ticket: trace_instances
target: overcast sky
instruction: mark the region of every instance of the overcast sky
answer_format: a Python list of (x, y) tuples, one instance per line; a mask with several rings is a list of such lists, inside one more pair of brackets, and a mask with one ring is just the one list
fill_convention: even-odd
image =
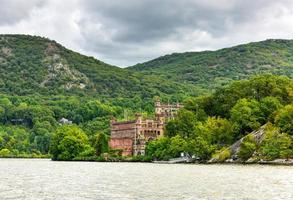
[(127, 66), (146, 61), (168, 53), (190, 51), (213, 50), (247, 42), (263, 40), (270, 38), (279, 38), (288, 39), (293, 38), (293, 0), (287, 0), (0, 0), (0, 33), (19, 33), (44, 36), (57, 41), (66, 47), (117, 66)]

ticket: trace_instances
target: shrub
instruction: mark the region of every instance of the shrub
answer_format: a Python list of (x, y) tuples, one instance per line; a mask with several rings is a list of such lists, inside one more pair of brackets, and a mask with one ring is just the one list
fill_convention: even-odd
[(278, 158), (288, 158), (293, 156), (292, 144), (292, 140), (290, 136), (289, 135), (284, 133), (280, 133), (279, 129), (273, 127), (271, 128), (266, 130), (265, 137), (262, 143), (261, 144), (261, 153), (264, 159), (271, 160)]
[(252, 134), (248, 134), (245, 138), (244, 136), (242, 143), (241, 143), (239, 152), (237, 154), (238, 158), (239, 158), (243, 161), (245, 161), (251, 157), (257, 148), (256, 141), (255, 143), (254, 136)]
[(219, 162), (223, 162), (231, 157), (231, 153), (229, 148), (224, 148), (226, 147), (222, 148), (218, 154), (217, 155), (218, 160)]
[(279, 128), (280, 126), (281, 131), (287, 133), (291, 135), (293, 135), (293, 104), (290, 104), (286, 106), (279, 111), (275, 119), (275, 123), (276, 123)]
[(2, 149), (1, 151), (0, 149), (0, 157), (10, 157), (11, 155), (11, 154), (10, 150), (6, 149)]

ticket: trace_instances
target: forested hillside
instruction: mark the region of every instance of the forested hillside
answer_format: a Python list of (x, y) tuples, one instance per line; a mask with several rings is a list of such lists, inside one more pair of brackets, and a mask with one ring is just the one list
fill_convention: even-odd
[(129, 118), (133, 117), (136, 112), (141, 111), (146, 115), (153, 111), (153, 99), (159, 97), (164, 100), (180, 101), (189, 96), (195, 94), (193, 88), (187, 85), (176, 83), (156, 77), (144, 75), (107, 64), (93, 58), (85, 56), (67, 49), (56, 42), (45, 38), (25, 35), (0, 35), (0, 152), (0, 156), (8, 157), (46, 156), (49, 152), (52, 135), (59, 126), (59, 120), (64, 117), (84, 131), (92, 144), (97, 133), (109, 135), (109, 120), (112, 115), (121, 120), (125, 115)]
[(293, 78), (293, 40), (266, 40), (266, 41), (251, 43), (223, 49), (215, 51), (176, 53), (160, 57), (156, 59), (130, 67), (129, 69), (141, 72), (147, 75), (154, 75), (177, 82), (196, 85), (197, 87), (205, 89), (214, 89), (226, 84), (232, 80), (238, 80), (245, 79), (253, 75), (264, 73), (270, 73), (278, 75), (285, 75)]
[[(236, 81), (228, 86), (218, 89), (211, 95), (192, 98), (185, 102), (185, 108), (180, 111), (176, 119), (171, 121), (167, 124), (165, 137), (159, 139), (148, 144), (147, 151), (148, 156), (153, 159), (165, 160), (179, 156), (181, 152), (186, 152), (196, 157), (198, 161), (204, 162), (212, 158), (219, 162), (223, 162), (231, 158), (232, 152), (230, 146), (241, 138), (243, 138), (238, 151), (233, 159), (239, 162), (256, 162), (260, 160), (273, 160), (279, 158), (288, 159), (293, 157), (293, 80), (286, 77), (269, 75), (254, 76), (248, 80)], [(262, 128), (262, 138), (256, 138), (251, 132), (258, 131)]]
[(76, 94), (82, 96), (89, 96), (101, 98), (131, 98), (135, 97), (152, 99), (155, 96), (174, 96), (180, 98), (184, 97), (187, 90), (190, 95), (194, 91), (186, 85), (173, 82), (153, 76), (144, 76), (138, 73), (112, 66), (90, 57), (85, 56), (67, 49), (55, 42), (45, 38), (25, 35), (0, 35), (0, 92), (17, 95), (28, 95), (32, 94), (51, 95), (62, 94), (69, 95)]
[[(274, 128), (281, 133), (292, 135), (292, 90), (293, 64), (293, 41), (273, 40), (234, 47), (213, 52), (175, 54), (167, 56), (130, 68), (123, 69), (80, 54), (67, 49), (56, 42), (45, 38), (25, 35), (0, 35), (0, 157), (40, 157), (53, 155), (54, 159), (66, 160), (81, 159), (101, 159), (102, 153), (117, 154), (108, 149), (107, 142), (109, 131), (109, 121), (112, 115), (120, 120), (124, 118), (132, 118), (136, 112), (142, 112), (144, 116), (152, 114), (154, 101), (157, 97), (166, 102), (185, 102), (186, 109), (181, 112), (176, 120), (169, 123), (167, 127), (167, 137), (157, 143), (150, 143), (147, 159), (152, 158), (165, 159), (179, 154), (183, 143), (187, 149), (183, 149), (204, 159), (210, 158), (216, 151), (229, 145), (234, 141), (264, 124), (271, 123)], [(229, 87), (225, 85), (232, 80), (247, 78), (251, 75), (266, 72), (286, 75), (284, 76), (265, 75), (246, 80), (233, 82)], [(62, 117), (70, 120), (74, 124), (61, 126), (59, 121)]]

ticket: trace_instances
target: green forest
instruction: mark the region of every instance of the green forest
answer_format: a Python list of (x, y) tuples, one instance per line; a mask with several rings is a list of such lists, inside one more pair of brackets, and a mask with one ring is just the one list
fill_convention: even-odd
[(129, 67), (130, 70), (137, 71), (149, 76), (151, 75), (158, 76), (171, 81), (180, 82), (186, 84), (192, 84), (197, 86), (197, 89), (203, 89), (197, 93), (201, 94), (207, 91), (213, 90), (226, 85), (233, 80), (239, 80), (246, 79), (253, 75), (270, 73), (278, 75), (283, 75), (293, 78), (293, 72), (292, 68), (293, 64), (293, 40), (277, 40), (272, 39), (263, 41), (240, 45), (234, 47), (222, 49), (215, 51), (176, 53), (170, 55), (166, 55), (150, 61)]
[[(213, 94), (189, 99), (185, 103), (185, 108), (180, 111), (176, 119), (168, 123), (166, 127), (166, 137), (159, 139), (148, 144), (147, 153), (152, 159), (166, 160), (180, 155), (180, 152), (187, 152), (195, 156), (201, 161), (206, 161), (214, 157), (220, 162), (231, 157), (228, 147), (241, 138), (244, 137), (237, 156), (241, 161), (245, 161), (254, 156), (254, 160), (272, 160), (278, 158), (288, 159), (293, 157), (293, 80), (282, 76), (262, 75), (253, 77), (248, 80), (236, 81), (226, 87), (220, 88)], [(264, 139), (259, 142), (249, 133), (262, 127), (265, 126), (265, 132)]]
[[(223, 160), (231, 155), (227, 150), (223, 156), (223, 150), (242, 137), (247, 136), (238, 157), (244, 160), (250, 158), (256, 150), (260, 159), (293, 158), (293, 80), (283, 76), (264, 75), (253, 77), (248, 80), (236, 81), (229, 85), (219, 89), (209, 95), (188, 98), (184, 103), (184, 108), (179, 111), (178, 116), (167, 124), (165, 137), (151, 142), (147, 146), (147, 156), (139, 158), (132, 158), (146, 161), (155, 159), (164, 160), (179, 156), (181, 152), (187, 152), (203, 161), (207, 161), (214, 156), (221, 156)], [(56, 160), (105, 160), (104, 156), (117, 158), (120, 154), (108, 148), (109, 130), (109, 122), (110, 116), (117, 116), (123, 119), (123, 107), (102, 103), (97, 100), (81, 100), (75, 97), (46, 99), (38, 97), (27, 97), (1, 95), (0, 102), (1, 118), (0, 141), (0, 157), (51, 157)], [(253, 131), (258, 129), (266, 124), (265, 139), (259, 144), (248, 135)], [(57, 120), (63, 117), (73, 119), (73, 125), (60, 125)]]
[[(212, 52), (174, 54), (132, 67), (123, 69), (80, 54), (67, 49), (56, 42), (41, 37), (22, 35), (0, 35), (0, 157), (18, 157), (51, 158), (55, 160), (119, 160), (138, 161), (165, 160), (179, 156), (181, 152), (187, 152), (203, 162), (215, 157), (223, 161), (231, 156), (228, 147), (236, 141), (245, 136), (237, 157), (244, 161), (250, 158), (272, 160), (276, 158), (293, 158), (293, 96), (292, 41), (272, 40), (244, 45)], [(119, 120), (134, 117), (135, 113), (142, 112), (145, 117), (153, 114), (154, 102), (158, 97), (164, 102), (184, 102), (184, 107), (176, 118), (167, 124), (165, 137), (148, 143), (145, 157), (122, 158), (119, 152), (108, 148), (109, 130), (109, 120), (113, 115)], [(265, 126), (265, 136), (261, 142), (255, 140), (250, 133), (261, 128)], [(68, 125), (62, 125), (59, 121), (63, 117), (73, 122)]]

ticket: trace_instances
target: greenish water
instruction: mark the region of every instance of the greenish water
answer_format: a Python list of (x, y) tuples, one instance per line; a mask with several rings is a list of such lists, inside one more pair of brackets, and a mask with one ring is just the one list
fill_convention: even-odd
[(293, 166), (231, 165), (177, 165), (142, 163), (109, 163), (87, 162), (55, 162), (45, 159), (0, 159), (0, 199), (35, 200), (60, 199), (64, 200), (79, 199), (146, 199), (199, 199), (203, 200), (208, 199), (212, 200), (223, 199), (241, 199), (250, 200), (255, 199), (274, 200), (284, 199), (293, 200)]

